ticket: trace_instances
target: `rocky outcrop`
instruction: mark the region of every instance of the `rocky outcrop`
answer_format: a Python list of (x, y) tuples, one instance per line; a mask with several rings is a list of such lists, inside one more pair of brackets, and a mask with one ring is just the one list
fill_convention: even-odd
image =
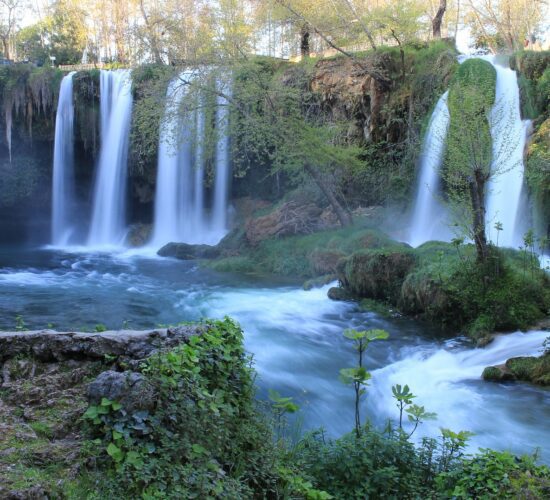
[(396, 249), (387, 251), (379, 250), (368, 250), (355, 253), (348, 258), (340, 261), (337, 268), (339, 281), (348, 292), (355, 296), (396, 303), (399, 298), (402, 285), (407, 275), (413, 268), (416, 262), (415, 255), (405, 248), (401, 250)]
[(127, 244), (131, 247), (140, 247), (145, 245), (149, 240), (151, 236), (152, 232), (152, 224), (135, 224), (130, 227), (128, 231), (126, 239)]
[[(367, 141), (376, 140), (381, 130), (382, 112), (389, 91), (350, 58), (334, 58), (319, 61), (316, 65), (314, 74), (311, 80), (311, 89), (319, 95), (321, 100), (321, 106), (325, 112), (329, 113), (332, 120), (336, 122), (349, 122), (348, 136)], [(382, 56), (373, 64), (379, 67), (388, 69), (394, 64), (389, 56)]]
[(48, 330), (17, 332), (0, 332), (0, 362), (19, 357), (25, 357), (44, 362), (60, 362), (68, 360), (85, 361), (103, 360), (107, 356), (121, 357), (126, 360), (146, 358), (158, 350), (173, 347), (188, 340), (191, 336), (199, 334), (202, 329), (192, 326), (185, 326), (151, 331), (135, 331), (131, 330), (109, 331), (97, 333), (69, 332), (59, 332)]

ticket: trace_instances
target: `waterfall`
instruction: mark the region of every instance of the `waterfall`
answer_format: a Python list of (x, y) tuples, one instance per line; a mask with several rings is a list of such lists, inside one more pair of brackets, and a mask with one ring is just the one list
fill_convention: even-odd
[(73, 77), (76, 72), (71, 72), (62, 79), (60, 90), (56, 115), (53, 171), (52, 194), (52, 244), (59, 246), (63, 246), (67, 244), (73, 228), (71, 224), (71, 216), (74, 205), (74, 149), (73, 126), (74, 116), (73, 93)]
[[(197, 109), (193, 112), (182, 113), (182, 107), (190, 105), (184, 81), (194, 78), (193, 72), (186, 71), (170, 82), (167, 90), (164, 117), (160, 128), (158, 162), (154, 215), (154, 226), (151, 244), (156, 248), (171, 242), (184, 242), (192, 244), (216, 244), (227, 232), (228, 189), (229, 181), (229, 141), (225, 126), (227, 119), (227, 105), (219, 98), (216, 113), (217, 136), (212, 211), (207, 214), (205, 195), (205, 146), (207, 133), (202, 98), (197, 100)], [(189, 119), (194, 116), (194, 125)]]
[[(503, 229), (498, 236), (499, 246), (517, 247), (523, 244), (522, 237), (528, 227), (527, 218), (529, 211), (523, 191), (524, 151), (529, 121), (521, 119), (519, 89), (516, 73), (510, 69), (496, 64), (494, 56), (482, 56), (496, 69), (495, 103), (490, 116), (493, 156), (491, 168), (494, 174), (487, 187), (486, 202), (486, 231), (490, 240), (497, 242), (497, 231), (493, 228), (497, 221), (502, 223)], [(449, 240), (451, 233), (445, 225), (446, 212), (437, 199), (437, 194), (440, 182), (438, 171), (443, 159), (445, 143), (444, 139), (449, 123), (449, 115), (446, 103), (447, 91), (440, 99), (432, 115), (424, 142), (420, 168), (419, 184), (414, 207), (409, 238), (409, 244), (416, 246), (431, 239)], [(461, 56), (459, 62), (465, 61), (469, 57)]]
[[(228, 124), (228, 103), (225, 97), (218, 95), (216, 116), (217, 136), (216, 161), (215, 182), (214, 198), (212, 220), (212, 228), (215, 233), (219, 234), (220, 239), (227, 231), (228, 186), (230, 178), (229, 143), (229, 136), (227, 132)], [(227, 85), (220, 85), (222, 93), (227, 93), (229, 90)]]
[(436, 239), (443, 240), (449, 239), (451, 233), (447, 225), (447, 213), (438, 199), (440, 184), (440, 170), (445, 149), (445, 141), (450, 119), (449, 112), (447, 106), (448, 91), (441, 96), (432, 114), (424, 140), (420, 162), (420, 169), (418, 185), (412, 216), (408, 242), (413, 246), (417, 246), (427, 241)]
[(191, 132), (182, 120), (179, 113), (185, 93), (185, 89), (182, 81), (191, 75), (185, 71), (177, 78), (171, 81), (167, 89), (165, 111), (160, 130), (157, 173), (154, 215), (153, 245), (160, 246), (172, 241), (181, 241), (186, 236), (185, 225), (185, 220), (189, 213), (191, 186), (189, 179), (191, 168), (192, 155)]
[(132, 108), (131, 79), (129, 70), (106, 71), (102, 70), (100, 79), (101, 89), (101, 147), (95, 183), (91, 226), (88, 238), (88, 246), (120, 245), (124, 236), (125, 210), (125, 199), (130, 123)]
[(521, 216), (528, 213), (525, 207), (525, 201), (522, 196), (524, 169), (524, 151), (527, 132), (530, 123), (528, 120), (522, 121), (520, 111), (520, 101), (519, 88), (515, 71), (495, 63), (494, 57), (484, 57), (495, 68), (497, 77), (496, 82), (495, 103), (491, 114), (491, 133), (493, 140), (493, 158), (491, 169), (496, 174), (490, 181), (488, 185), (486, 208), (486, 221), (488, 237), (495, 242), (497, 238), (497, 232), (494, 228), (495, 222), (502, 222), (503, 229), (498, 236), (500, 246), (517, 247), (523, 244), (523, 236), (528, 226), (526, 218)]

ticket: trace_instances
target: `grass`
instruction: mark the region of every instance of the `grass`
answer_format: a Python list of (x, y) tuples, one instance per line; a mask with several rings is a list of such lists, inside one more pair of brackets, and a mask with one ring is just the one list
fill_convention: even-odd
[(212, 261), (205, 264), (218, 271), (256, 274), (265, 275), (274, 274), (306, 279), (333, 273), (336, 257), (344, 257), (358, 250), (368, 248), (377, 248), (392, 244), (390, 238), (379, 231), (365, 227), (359, 219), (353, 226), (347, 228), (318, 232), (310, 235), (294, 236), (263, 241), (255, 248), (244, 250), (240, 255)]

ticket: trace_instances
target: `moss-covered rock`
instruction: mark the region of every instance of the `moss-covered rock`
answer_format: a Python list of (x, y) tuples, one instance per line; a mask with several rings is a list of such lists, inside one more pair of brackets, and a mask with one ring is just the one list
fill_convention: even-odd
[(348, 291), (344, 288), (340, 287), (332, 287), (328, 290), (328, 294), (329, 299), (336, 301), (346, 301), (353, 300), (353, 295)]
[(415, 255), (407, 249), (398, 250), (394, 249), (382, 249), (378, 250), (367, 250), (356, 252), (338, 265), (338, 275), (341, 282), (348, 291), (357, 296), (389, 301), (394, 303), (398, 300), (403, 283), (406, 277), (415, 265)]
[(508, 359), (503, 365), (488, 367), (484, 369), (482, 376), (485, 380), (496, 381), (524, 381), (539, 385), (550, 386), (550, 352), (547, 352), (539, 357), (530, 356), (528, 357), (517, 357)]

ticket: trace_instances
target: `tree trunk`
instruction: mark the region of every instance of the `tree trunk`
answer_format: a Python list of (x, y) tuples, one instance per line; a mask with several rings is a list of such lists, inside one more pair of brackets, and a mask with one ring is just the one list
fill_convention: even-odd
[(308, 164), (304, 166), (306, 171), (311, 176), (328, 200), (336, 215), (342, 227), (348, 226), (352, 224), (352, 216), (342, 205), (338, 200), (333, 191), (324, 180), (319, 172), (315, 168)]
[(447, 0), (440, 0), (439, 7), (435, 16), (432, 21), (433, 39), (441, 39), (441, 28), (442, 22), (447, 6)]
[(479, 171), (476, 171), (473, 179), (470, 179), (469, 186), (473, 212), (473, 233), (478, 262), (485, 263), (488, 255), (488, 248), (485, 229), (485, 177), (483, 173)]
[(310, 28), (308, 23), (304, 23), (301, 27), (300, 34), (301, 41), (300, 42), (300, 52), (302, 58), (310, 58)]
[(5, 59), (10, 60), (11, 58), (10, 48), (9, 39), (7, 38), (2, 38), (2, 44), (3, 48), (4, 56)]

